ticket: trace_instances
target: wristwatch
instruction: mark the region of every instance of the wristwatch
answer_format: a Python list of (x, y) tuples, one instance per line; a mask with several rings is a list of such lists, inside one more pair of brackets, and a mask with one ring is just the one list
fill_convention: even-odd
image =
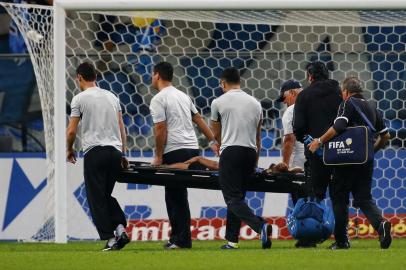
[(318, 142), (319, 146), (322, 146), (323, 144), (320, 138), (318, 138), (314, 139)]
[(212, 140), (208, 143), (209, 147), (210, 147), (218, 143), (217, 142), (216, 140)]

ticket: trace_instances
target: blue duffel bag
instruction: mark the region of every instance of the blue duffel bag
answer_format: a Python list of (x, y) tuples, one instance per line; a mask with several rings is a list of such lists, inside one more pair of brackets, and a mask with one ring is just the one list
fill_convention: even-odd
[(289, 214), (287, 218), (287, 226), (289, 231), (293, 238), (309, 242), (319, 243), (323, 242), (329, 238), (333, 232), (334, 228), (334, 215), (332, 209), (325, 205), (324, 203), (318, 202), (314, 199), (301, 198), (297, 202), (293, 210)]

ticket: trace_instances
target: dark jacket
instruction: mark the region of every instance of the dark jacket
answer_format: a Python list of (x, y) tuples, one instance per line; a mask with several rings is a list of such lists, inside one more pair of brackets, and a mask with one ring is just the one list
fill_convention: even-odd
[(328, 79), (326, 80), (321, 80), (313, 81), (310, 86), (303, 90), (298, 96), (295, 103), (294, 114), (293, 129), (297, 139), (302, 142), (305, 135), (310, 135), (314, 138), (317, 138), (323, 135), (333, 124), (334, 120), (336, 117), (339, 106), (342, 101), (341, 91), (338, 82), (335, 80)]
[[(347, 100), (342, 102), (339, 107), (338, 114), (334, 122), (333, 126), (337, 133), (341, 133), (346, 130), (347, 126), (367, 126), (366, 122), (356, 110), (352, 103)], [(378, 134), (384, 134), (388, 132), (388, 128), (386, 127), (381, 114), (374, 106), (365, 100), (361, 94), (356, 94), (351, 97), (353, 103), (356, 104), (365, 115), (371, 123), (375, 129)]]

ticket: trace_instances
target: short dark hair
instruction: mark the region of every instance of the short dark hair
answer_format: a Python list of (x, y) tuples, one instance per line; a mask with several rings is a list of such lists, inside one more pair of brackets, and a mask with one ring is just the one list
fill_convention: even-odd
[(362, 82), (356, 77), (355, 76), (351, 76), (344, 79), (342, 83), (342, 90), (345, 90), (351, 93), (359, 93), (363, 92)]
[(226, 68), (223, 72), (221, 76), (221, 80), (223, 80), (227, 83), (234, 84), (239, 84), (240, 82), (240, 75), (239, 71), (235, 68)]
[(160, 62), (154, 66), (153, 71), (154, 73), (158, 73), (159, 75), (163, 80), (171, 82), (173, 78), (174, 69), (172, 65), (170, 63), (166, 62)]
[(307, 73), (313, 77), (315, 81), (316, 80), (325, 80), (329, 78), (329, 74), (328, 70), (326, 66), (323, 62), (317, 61), (308, 64), (307, 69)]
[(76, 72), (77, 75), (81, 75), (85, 81), (90, 81), (88, 82), (94, 81), (96, 80), (96, 76), (97, 76), (94, 66), (91, 63), (87, 62), (83, 62), (77, 67)]

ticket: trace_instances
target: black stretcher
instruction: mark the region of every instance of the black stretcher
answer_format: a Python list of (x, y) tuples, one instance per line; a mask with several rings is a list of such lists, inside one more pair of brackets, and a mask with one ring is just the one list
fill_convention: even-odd
[[(220, 190), (217, 171), (199, 170), (187, 170), (153, 167), (149, 163), (141, 162), (131, 162), (128, 169), (121, 171), (118, 182), (123, 183), (128, 183), (154, 185), (174, 187), (182, 187), (203, 189), (216, 190)], [(275, 173), (255, 172), (247, 183), (246, 190), (251, 191), (271, 192), (280, 193), (294, 193), (300, 196), (306, 196), (307, 192), (306, 178), (304, 174), (284, 173)]]

